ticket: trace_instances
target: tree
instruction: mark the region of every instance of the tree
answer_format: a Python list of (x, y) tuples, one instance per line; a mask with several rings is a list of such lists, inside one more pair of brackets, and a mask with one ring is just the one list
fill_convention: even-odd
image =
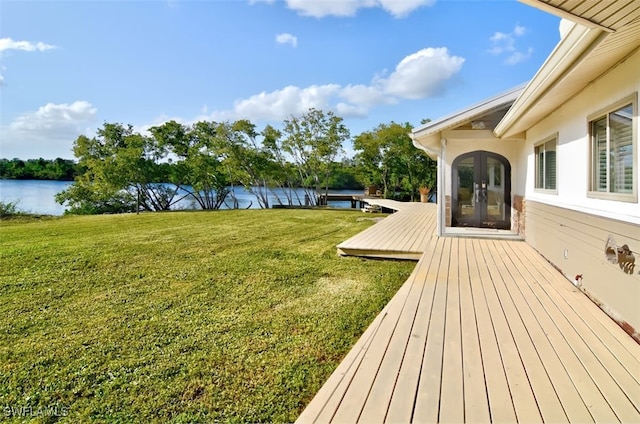
[(248, 120), (243, 119), (232, 123), (228, 122), (217, 124), (217, 135), (220, 151), (224, 153), (224, 162), (230, 172), (230, 178), (238, 182), (249, 192), (255, 196), (261, 208), (270, 208), (269, 193), (269, 176), (274, 165), (274, 159), (271, 152), (262, 146), (258, 141), (259, 134), (256, 130), (256, 126)]
[(112, 205), (119, 211), (130, 206), (131, 199), (135, 199), (137, 209), (152, 211), (167, 210), (179, 200), (180, 183), (171, 186), (166, 184), (169, 168), (163, 161), (167, 161), (167, 151), (152, 138), (135, 133), (131, 125), (126, 126), (118, 123), (106, 123), (97, 130), (97, 136), (92, 138), (81, 136), (75, 140), (73, 150), (79, 165), (85, 169), (84, 174), (77, 178), (70, 188), (59, 194), (56, 198), (59, 203), (70, 205), (72, 211), (85, 211), (91, 213), (112, 212)]
[[(273, 188), (272, 193), (280, 205), (293, 205), (295, 204), (302, 205), (304, 201), (299, 197), (298, 192), (295, 188), (301, 186), (301, 182), (298, 176), (298, 172), (293, 164), (287, 160), (288, 156), (283, 146), (282, 132), (267, 124), (261, 134), (263, 137), (262, 144), (265, 150), (269, 152), (272, 158), (272, 167), (270, 168), (268, 177)], [(279, 195), (275, 188), (279, 189), (286, 199), (286, 203)]]
[(349, 139), (350, 135), (348, 128), (343, 124), (343, 119), (335, 115), (331, 112), (325, 113), (312, 107), (308, 112), (298, 117), (294, 116), (284, 121), (282, 149), (291, 156), (297, 169), (306, 194), (314, 205), (316, 201), (316, 193), (320, 192), (322, 187), (327, 191), (332, 162), (342, 150), (343, 142)]
[(354, 141), (354, 147), (356, 151), (355, 162), (360, 171), (358, 174), (361, 182), (365, 185), (376, 184), (383, 188), (384, 197), (393, 197), (397, 190), (405, 193), (413, 201), (420, 186), (435, 186), (435, 162), (414, 146), (409, 135), (412, 128), (409, 123), (401, 124), (393, 122), (389, 124), (381, 124), (372, 131), (366, 131), (357, 136)]
[(28, 159), (26, 162), (19, 159), (0, 159), (0, 178), (7, 179), (23, 179), (46, 180), (73, 181), (74, 177), (79, 171), (74, 161), (58, 158), (54, 160), (40, 159)]
[(179, 186), (194, 199), (202, 209), (220, 209), (229, 193), (229, 182), (220, 160), (220, 154), (216, 148), (215, 139), (217, 132), (215, 123), (203, 121), (199, 122), (189, 127), (172, 120), (159, 126), (153, 127), (149, 130), (159, 146), (167, 150), (168, 154), (176, 158), (168, 173), (167, 181)]

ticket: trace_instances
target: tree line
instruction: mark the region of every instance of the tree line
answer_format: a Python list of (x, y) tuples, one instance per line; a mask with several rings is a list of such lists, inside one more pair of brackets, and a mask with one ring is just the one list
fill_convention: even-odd
[(104, 123), (94, 137), (80, 136), (73, 143), (76, 170), (82, 170), (74, 176), (74, 183), (56, 196), (56, 200), (67, 207), (67, 213), (87, 214), (169, 210), (178, 202), (186, 198), (195, 203), (202, 209), (218, 209), (224, 205), (238, 208), (239, 202), (235, 197), (234, 186), (240, 186), (253, 195), (260, 208), (271, 208), (273, 202), (283, 205), (317, 204), (319, 194), (333, 188), (360, 188), (372, 185), (378, 186), (384, 197), (414, 199), (420, 186), (435, 187), (435, 162), (413, 146), (409, 134), (412, 126), (392, 122), (364, 132), (353, 139), (355, 154), (354, 158), (338, 160), (344, 152), (342, 145), (352, 137), (341, 116), (311, 108), (306, 113), (284, 120), (280, 130), (268, 125), (260, 130), (249, 120), (217, 122), (203, 121), (188, 125), (172, 121), (150, 128), (147, 136), (135, 131), (132, 126), (119, 123)]
[(11, 159), (0, 159), (0, 179), (35, 180), (44, 180), (73, 181), (76, 176), (80, 175), (83, 171), (74, 160), (58, 158), (52, 160), (42, 159), (44, 158), (23, 160), (17, 158)]

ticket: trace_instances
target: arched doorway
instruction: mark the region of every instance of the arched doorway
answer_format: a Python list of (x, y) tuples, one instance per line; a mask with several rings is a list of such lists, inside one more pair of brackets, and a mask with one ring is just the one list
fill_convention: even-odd
[(462, 155), (453, 160), (452, 175), (452, 225), (456, 227), (468, 227), (510, 229), (511, 194), (511, 169), (508, 159), (498, 154), (486, 151), (474, 151)]

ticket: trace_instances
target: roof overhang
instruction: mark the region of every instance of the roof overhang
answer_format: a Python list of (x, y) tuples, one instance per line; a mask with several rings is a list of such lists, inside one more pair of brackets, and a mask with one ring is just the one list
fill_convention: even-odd
[[(616, 64), (622, 61), (640, 46), (640, 6), (639, 2), (614, 1), (592, 2), (565, 2), (576, 7), (562, 9), (563, 0), (519, 0), (545, 10), (553, 5), (561, 16), (568, 14), (592, 21), (598, 25), (585, 26), (576, 24), (565, 35), (502, 120), (496, 127), (494, 133), (501, 138), (507, 138), (528, 130), (604, 74)], [(588, 11), (578, 5), (591, 5)]]
[(640, 17), (640, 4), (635, 0), (576, 1), (558, 0), (518, 0), (521, 2), (547, 12), (572, 21), (589, 28), (602, 30), (608, 32), (615, 32), (623, 28)]
[[(410, 133), (414, 146), (427, 152), (432, 158), (439, 155), (441, 140), (446, 133), (464, 124), (474, 121), (495, 111), (510, 105), (518, 98), (525, 88), (525, 84), (522, 84), (498, 95), (483, 101), (470, 107), (428, 123), (420, 127), (415, 129)], [(470, 130), (480, 134), (489, 134), (493, 137), (492, 132), (485, 130)]]

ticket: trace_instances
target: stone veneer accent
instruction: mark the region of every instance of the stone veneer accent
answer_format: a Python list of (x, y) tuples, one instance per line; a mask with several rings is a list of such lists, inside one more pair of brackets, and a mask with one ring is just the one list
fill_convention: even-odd
[(524, 197), (519, 195), (514, 195), (513, 197), (512, 214), (511, 212), (512, 221), (511, 225), (512, 231), (517, 233), (523, 237), (525, 236), (525, 221), (526, 201)]
[(447, 195), (445, 197), (445, 226), (447, 227), (451, 227), (452, 223), (451, 206), (451, 196)]

